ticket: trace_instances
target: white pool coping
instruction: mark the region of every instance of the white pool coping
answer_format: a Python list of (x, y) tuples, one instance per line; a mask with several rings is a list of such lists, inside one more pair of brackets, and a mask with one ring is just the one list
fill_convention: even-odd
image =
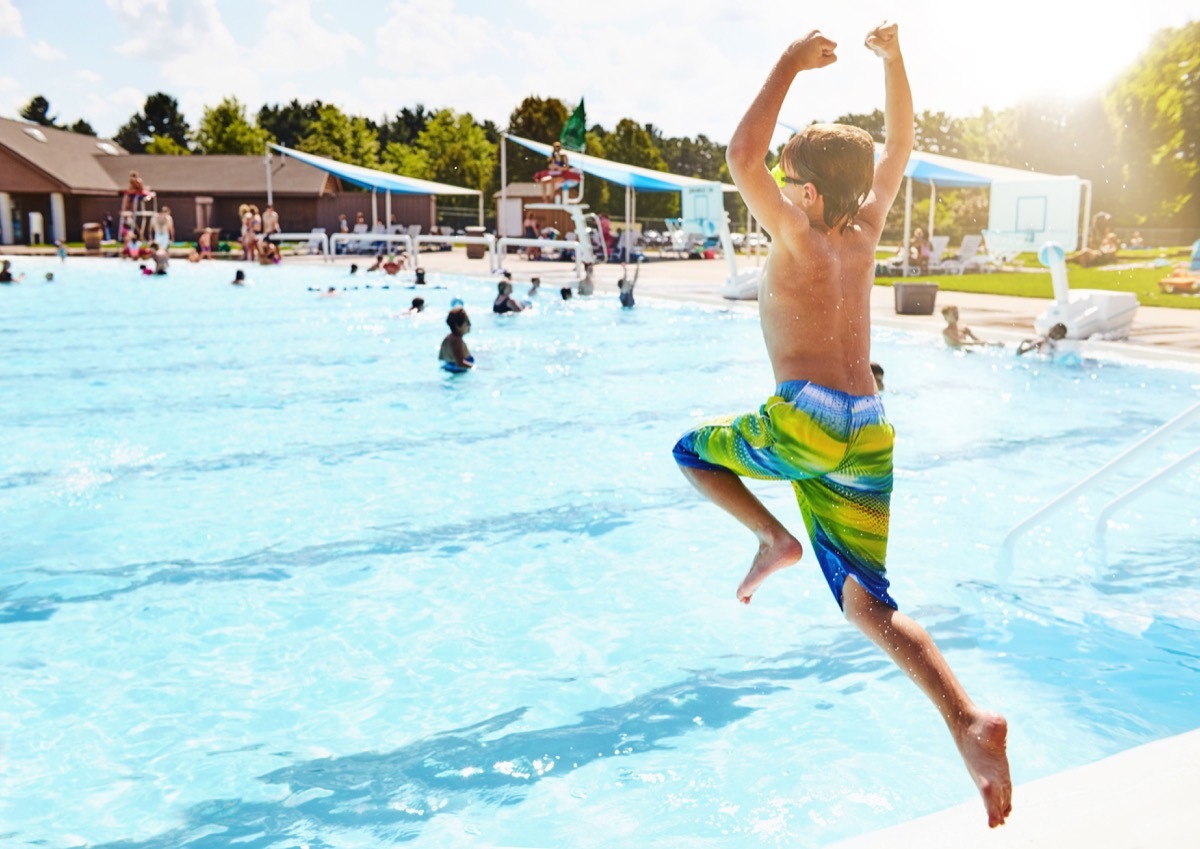
[(1178, 849), (1200, 846), (1200, 806), (1196, 799), (1200, 786), (1200, 729), (1124, 751), (1102, 760), (1016, 786), (1013, 812), (1005, 826), (989, 830), (981, 801), (977, 799), (918, 819), (829, 845), (824, 849), (904, 849), (908, 847), (924, 849), (1075, 849)]

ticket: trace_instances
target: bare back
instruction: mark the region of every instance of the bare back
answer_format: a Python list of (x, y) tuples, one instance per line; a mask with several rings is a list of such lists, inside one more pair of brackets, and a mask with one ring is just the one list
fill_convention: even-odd
[(792, 380), (806, 380), (854, 395), (875, 394), (875, 382), (870, 370), (870, 296), (873, 280), (874, 254), (877, 237), (869, 226), (852, 225), (843, 232), (812, 228), (797, 240), (776, 238), (766, 264), (759, 294), (759, 309), (763, 335), (776, 383)]

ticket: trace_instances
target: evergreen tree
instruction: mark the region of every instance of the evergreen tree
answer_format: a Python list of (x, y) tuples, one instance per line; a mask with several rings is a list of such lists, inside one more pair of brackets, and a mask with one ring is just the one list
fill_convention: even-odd
[(20, 112), (21, 117), (29, 121), (46, 127), (57, 128), (57, 116), (50, 116), (50, 105), (47, 99), (41, 95), (36, 95), (24, 106)]

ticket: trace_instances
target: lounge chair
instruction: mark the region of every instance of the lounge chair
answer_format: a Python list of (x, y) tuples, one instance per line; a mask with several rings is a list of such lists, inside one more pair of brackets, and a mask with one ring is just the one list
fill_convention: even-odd
[(981, 266), (978, 256), (983, 240), (982, 234), (964, 234), (957, 254), (941, 261), (938, 265), (937, 270), (943, 273), (952, 273), (960, 275), (970, 268), (977, 268)]
[(322, 253), (325, 251), (325, 237), (326, 229), (323, 227), (315, 227), (311, 229), (312, 235), (307, 244), (307, 254)]
[(1183, 294), (1200, 294), (1200, 239), (1194, 243), (1190, 260), (1188, 264), (1181, 263), (1174, 268), (1169, 276), (1158, 281), (1160, 288), (1164, 293)]

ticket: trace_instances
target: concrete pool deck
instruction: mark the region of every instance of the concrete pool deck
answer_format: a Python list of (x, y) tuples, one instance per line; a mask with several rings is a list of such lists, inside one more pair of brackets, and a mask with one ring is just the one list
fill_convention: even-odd
[[(939, 291), (935, 313), (929, 316), (897, 315), (894, 308), (894, 290), (889, 286), (875, 286), (872, 295), (872, 317), (876, 325), (939, 333), (944, 325), (939, 308), (951, 304), (959, 306), (961, 322), (979, 331), (982, 337), (1012, 342), (1034, 335), (1033, 320), (1053, 302), (1047, 273), (1046, 299)], [(1121, 342), (1087, 343), (1106, 354), (1141, 359), (1171, 360), (1185, 364), (1200, 365), (1200, 310), (1140, 306), (1129, 339)], [(756, 302), (731, 301), (721, 297), (720, 290), (728, 272), (724, 260), (660, 261), (654, 259), (643, 265), (636, 291), (638, 295), (732, 308), (756, 309)], [(532, 261), (511, 254), (505, 265), (517, 282), (516, 295), (522, 295), (521, 284), (538, 275), (543, 279), (543, 292), (552, 293), (560, 287), (553, 282), (572, 273), (574, 266), (567, 263)], [(427, 271), (489, 277), (486, 260), (468, 260), (463, 250), (422, 253), (420, 261)], [(597, 266), (594, 275), (599, 293), (617, 294), (617, 281), (621, 276), (620, 265)], [(739, 269), (753, 268), (753, 261), (740, 256)], [(339, 257), (338, 264), (348, 264), (352, 259)], [(937, 283), (937, 274), (927, 279)]]

